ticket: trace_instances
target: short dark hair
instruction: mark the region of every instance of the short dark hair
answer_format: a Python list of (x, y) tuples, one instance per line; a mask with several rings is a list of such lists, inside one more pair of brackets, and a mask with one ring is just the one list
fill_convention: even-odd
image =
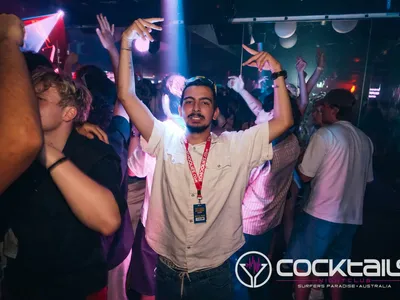
[(182, 106), (186, 89), (192, 86), (203, 86), (207, 87), (212, 91), (213, 97), (213, 101), (214, 111), (217, 107), (217, 88), (215, 83), (211, 80), (205, 77), (201, 76), (196, 76), (198, 77), (193, 77), (187, 80), (185, 84), (185, 86), (182, 92), (182, 96), (180, 101), (180, 105)]

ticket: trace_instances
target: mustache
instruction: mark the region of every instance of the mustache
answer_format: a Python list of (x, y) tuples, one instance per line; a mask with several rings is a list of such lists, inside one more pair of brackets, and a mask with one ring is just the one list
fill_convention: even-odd
[(193, 113), (189, 115), (188, 114), (188, 118), (194, 117), (198, 117), (204, 119), (206, 118), (202, 115), (198, 113)]

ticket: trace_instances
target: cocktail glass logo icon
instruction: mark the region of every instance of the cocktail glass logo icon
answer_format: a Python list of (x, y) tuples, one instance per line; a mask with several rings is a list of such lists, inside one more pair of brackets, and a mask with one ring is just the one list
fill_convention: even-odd
[(249, 288), (258, 288), (266, 284), (269, 280), (272, 274), (272, 265), (270, 261), (267, 256), (260, 252), (255, 251), (247, 252), (240, 256), (236, 263), (235, 268), (235, 272), (236, 276), (240, 283)]

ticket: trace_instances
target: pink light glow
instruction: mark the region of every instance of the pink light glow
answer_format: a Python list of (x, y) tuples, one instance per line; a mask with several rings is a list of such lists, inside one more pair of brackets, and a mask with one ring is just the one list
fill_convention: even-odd
[(150, 42), (149, 40), (137, 39), (135, 43), (135, 45), (136, 49), (140, 52), (145, 52), (149, 50)]

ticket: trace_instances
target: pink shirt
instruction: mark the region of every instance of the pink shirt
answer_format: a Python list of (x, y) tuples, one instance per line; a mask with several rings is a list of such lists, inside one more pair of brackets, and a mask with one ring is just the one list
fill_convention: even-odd
[(292, 181), (292, 176), (300, 151), (299, 142), (293, 134), (273, 147), (274, 157), (272, 161), (268, 161), (265, 167), (262, 165), (252, 170), (245, 194), (242, 206), (243, 224), (243, 232), (247, 234), (256, 235), (260, 235), (280, 224), (283, 215), (287, 194)]
[[(222, 264), (236, 251), (244, 245), (241, 210), (242, 201), (251, 170), (272, 158), (272, 147), (269, 143), (269, 124), (265, 123), (240, 132), (224, 132), (219, 137), (213, 134), (203, 182), (202, 203), (206, 204), (207, 216), (207, 223), (194, 224), (193, 205), (198, 203), (196, 195), (196, 188), (187, 163), (184, 137), (172, 131), (159, 121), (155, 120), (154, 127), (145, 151), (157, 158), (146, 227), (146, 239), (152, 249), (160, 255), (168, 259), (178, 267), (191, 272), (216, 267)], [(197, 171), (203, 154), (205, 143), (188, 146)]]

